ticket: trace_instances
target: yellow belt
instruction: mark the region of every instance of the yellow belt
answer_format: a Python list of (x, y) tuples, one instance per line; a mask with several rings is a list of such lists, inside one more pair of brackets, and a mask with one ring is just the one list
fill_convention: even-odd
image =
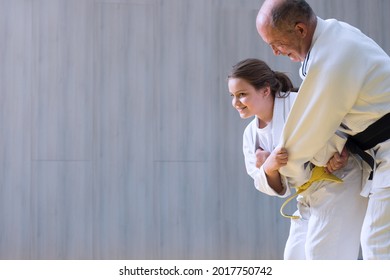
[(315, 182), (317, 181), (326, 180), (339, 183), (344, 182), (336, 176), (332, 174), (330, 174), (325, 171), (325, 167), (323, 167), (315, 166), (312, 171), (311, 179), (302, 185), (303, 186), (296, 187), (296, 193), (288, 198), (282, 205), (280, 209), (280, 212), (282, 216), (287, 218), (296, 219), (300, 218), (299, 216), (289, 215), (284, 213), (283, 210), (286, 205), (293, 199), (306, 190)]

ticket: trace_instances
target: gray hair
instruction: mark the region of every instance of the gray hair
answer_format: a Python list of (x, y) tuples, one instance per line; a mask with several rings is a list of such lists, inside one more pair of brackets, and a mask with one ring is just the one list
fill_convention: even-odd
[(276, 28), (280, 30), (288, 31), (293, 29), (297, 23), (302, 23), (309, 24), (315, 20), (316, 16), (314, 12), (310, 6), (306, 1), (302, 0), (283, 0), (285, 1), (280, 1), (272, 8), (271, 13), (271, 24)]

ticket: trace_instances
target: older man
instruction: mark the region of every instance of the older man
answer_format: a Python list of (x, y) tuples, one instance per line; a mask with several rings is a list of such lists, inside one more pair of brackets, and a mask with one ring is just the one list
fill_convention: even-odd
[(304, 0), (265, 0), (257, 16), (256, 24), (259, 35), (272, 49), (275, 55), (288, 56), (292, 61), (301, 62), (300, 74), (303, 80), (296, 100), (285, 126), (282, 136), (282, 141), (289, 154), (288, 164), (279, 170), (282, 174), (290, 178), (292, 182), (301, 184), (307, 179), (302, 176), (303, 165), (312, 158), (338, 129), (349, 135), (347, 146), (357, 153), (367, 162), (371, 172), (361, 194), (370, 197), (362, 231), (362, 250), (364, 259), (390, 259), (390, 108), (390, 58), (374, 41), (355, 28), (343, 22), (334, 19), (326, 20), (317, 17), (309, 5)]

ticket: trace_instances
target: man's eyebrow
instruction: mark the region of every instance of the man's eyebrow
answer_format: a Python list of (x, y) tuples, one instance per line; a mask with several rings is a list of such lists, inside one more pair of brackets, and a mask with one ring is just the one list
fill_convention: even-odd
[(278, 40), (274, 41), (273, 41), (267, 44), (271, 45), (275, 45), (276, 44), (281, 45), (284, 43), (282, 41)]

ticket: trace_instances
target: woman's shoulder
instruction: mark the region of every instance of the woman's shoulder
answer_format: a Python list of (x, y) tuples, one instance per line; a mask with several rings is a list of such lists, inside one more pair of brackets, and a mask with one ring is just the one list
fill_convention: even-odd
[(245, 133), (249, 133), (251, 131), (255, 131), (257, 126), (257, 117), (254, 117), (248, 124), (245, 129)]
[(251, 137), (256, 133), (257, 123), (257, 117), (255, 117), (252, 119), (253, 120), (249, 122), (244, 131), (244, 137)]
[(298, 94), (298, 92), (292, 91), (290, 92), (281, 92), (280, 96), (282, 97), (276, 99), (283, 103), (293, 103), (295, 100)]
[(291, 101), (291, 99), (295, 100), (298, 94), (299, 93), (295, 91), (291, 91), (288, 97)]

